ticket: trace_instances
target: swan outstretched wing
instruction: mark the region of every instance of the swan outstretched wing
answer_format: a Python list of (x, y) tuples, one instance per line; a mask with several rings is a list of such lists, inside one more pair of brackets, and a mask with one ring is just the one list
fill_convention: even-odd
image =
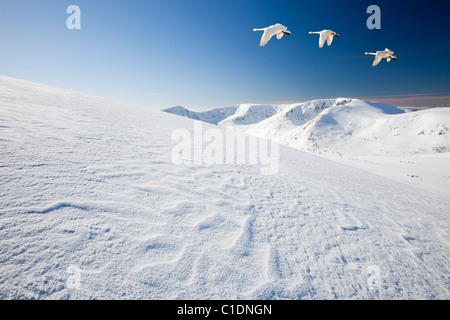
[(327, 40), (327, 35), (323, 32), (320, 33), (319, 43), (319, 47), (322, 48), (323, 48), (324, 45)]
[(327, 42), (328, 46), (332, 46), (331, 45), (333, 41), (333, 37), (334, 39), (333, 35), (329, 35), (327, 38)]
[(383, 57), (383, 52), (377, 52), (375, 58), (374, 63), (373, 61), (373, 66), (377, 66), (379, 64)]
[(269, 42), (273, 35), (270, 31), (266, 30), (265, 30), (262, 37), (260, 42), (260, 46), (263, 47)]

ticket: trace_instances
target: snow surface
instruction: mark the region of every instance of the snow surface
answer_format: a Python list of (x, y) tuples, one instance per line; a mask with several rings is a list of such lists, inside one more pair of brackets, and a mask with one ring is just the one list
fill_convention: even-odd
[[(277, 175), (262, 176), (256, 165), (175, 165), (170, 157), (174, 144), (170, 136), (178, 129), (194, 130), (194, 120), (147, 108), (139, 107), (0, 76), (0, 299), (445, 299), (449, 299), (449, 217), (450, 203), (449, 198), (285, 146), (280, 146), (280, 167)], [(226, 128), (204, 123), (202, 128), (219, 130), (225, 134)]]
[[(323, 99), (287, 105), (264, 106), (247, 104), (236, 107), (236, 113), (218, 123), (221, 126), (234, 129), (304, 151), (312, 153), (346, 164), (358, 167), (365, 170), (446, 196), (450, 198), (450, 108), (436, 108), (414, 112), (410, 112), (385, 104), (345, 98)], [(213, 109), (207, 113), (215, 113), (220, 109)], [(166, 111), (182, 115), (174, 110)]]

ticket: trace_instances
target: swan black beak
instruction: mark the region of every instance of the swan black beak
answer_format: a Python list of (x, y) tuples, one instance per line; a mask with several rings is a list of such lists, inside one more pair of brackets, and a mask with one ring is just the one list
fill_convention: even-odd
[(334, 35), (337, 37), (342, 37), (338, 34)]
[(283, 33), (289, 36), (291, 36), (291, 33), (288, 31), (282, 31)]

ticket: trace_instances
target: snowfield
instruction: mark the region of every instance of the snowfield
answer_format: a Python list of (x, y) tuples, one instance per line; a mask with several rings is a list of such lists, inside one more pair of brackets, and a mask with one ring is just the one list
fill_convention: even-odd
[[(425, 111), (430, 123), (414, 118), (414, 113), (399, 112), (385, 121), (386, 111), (368, 104), (364, 113), (353, 118), (352, 113), (362, 102), (323, 101), (318, 105), (313, 103), (303, 109), (295, 106), (288, 112), (281, 107), (269, 106), (225, 109), (207, 116), (211, 123), (227, 123), (232, 127), (250, 126), (248, 134), (257, 132), (266, 120), (270, 139), (290, 139), (290, 146), (280, 146), (279, 169), (276, 175), (261, 175), (259, 166), (252, 164), (177, 165), (173, 161), (173, 133), (180, 129), (193, 132), (198, 121), (147, 108), (134, 106), (56, 88), (0, 76), (0, 299), (385, 299), (449, 299), (450, 205), (449, 197), (295, 149), (296, 143), (317, 146), (318, 150), (332, 149), (355, 151), (351, 156), (362, 156), (351, 148), (354, 143), (346, 132), (356, 139), (378, 140), (362, 132), (376, 132), (373, 121), (381, 128), (393, 127), (384, 140), (373, 146), (372, 151), (380, 146), (381, 153), (394, 151), (403, 160), (402, 141), (389, 142), (392, 132), (402, 134), (404, 119), (410, 119), (424, 131), (413, 131), (419, 139), (432, 139), (438, 143), (417, 150), (417, 141), (411, 139), (407, 150), (431, 158), (430, 148), (439, 146), (448, 147), (447, 140), (434, 140), (434, 113)], [(218, 130), (225, 135), (228, 127), (201, 122), (204, 130)], [(287, 130), (278, 134), (272, 118), (280, 116), (277, 122), (286, 124)], [(448, 128), (447, 111), (443, 109), (438, 120)], [(306, 123), (304, 134), (315, 141), (304, 139), (301, 123)]]
[[(450, 197), (450, 108), (436, 108), (414, 112), (410, 112), (385, 104), (345, 98), (324, 99), (295, 104), (270, 106), (245, 104), (235, 107), (236, 112), (228, 117), (218, 109), (195, 113), (197, 119), (266, 139), (294, 148), (366, 170), (407, 184)], [(164, 111), (191, 118), (190, 112), (184, 108), (178, 107)], [(212, 113), (220, 121), (210, 121)], [(232, 111), (231, 107), (226, 110)]]

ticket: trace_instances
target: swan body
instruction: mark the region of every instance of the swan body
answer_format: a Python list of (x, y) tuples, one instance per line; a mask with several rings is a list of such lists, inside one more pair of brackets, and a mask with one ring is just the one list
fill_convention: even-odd
[(309, 32), (309, 34), (318, 34), (320, 35), (319, 42), (319, 47), (322, 49), (326, 41), (329, 47), (330, 46), (331, 46), (334, 37), (340, 37), (340, 35), (331, 30), (322, 30), (324, 31), (316, 32)]
[(375, 59), (373, 63), (373, 66), (377, 66), (381, 61), (384, 57), (389, 62), (392, 60), (398, 60), (393, 51), (386, 48), (384, 51), (377, 51), (376, 53), (372, 53), (366, 52), (365, 55), (374, 55), (375, 57)]
[(291, 32), (284, 26), (278, 23), (276, 24), (265, 28), (253, 29), (251, 30), (255, 32), (258, 31), (262, 31), (264, 32), (260, 42), (260, 46), (263, 47), (267, 44), (274, 35), (276, 35), (278, 40), (282, 38), (284, 34), (291, 35)]

